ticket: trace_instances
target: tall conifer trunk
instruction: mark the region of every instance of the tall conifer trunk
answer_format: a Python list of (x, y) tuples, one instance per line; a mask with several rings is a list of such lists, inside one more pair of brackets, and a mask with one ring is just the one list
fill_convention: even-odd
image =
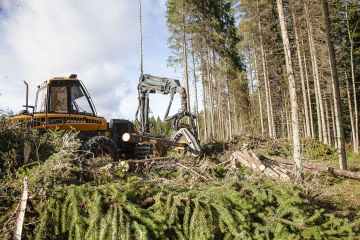
[(202, 88), (203, 92), (202, 96), (203, 108), (204, 113), (203, 116), (204, 134), (204, 141), (208, 140), (208, 117), (206, 99), (207, 99), (206, 84), (207, 86), (205, 78), (206, 72), (205, 60), (204, 59), (202, 48), (201, 47), (200, 56), (201, 72)]
[[(254, 49), (254, 55), (255, 67), (256, 71), (255, 72), (256, 76), (257, 88), (258, 95), (259, 107), (260, 120), (261, 126), (261, 132), (263, 136), (264, 134), (264, 122), (263, 115), (262, 104), (261, 91), (260, 86), (260, 82), (258, 74), (258, 70), (257, 59), (256, 51)], [(255, 48), (255, 45), (253, 41), (253, 45)]]
[(354, 147), (354, 153), (355, 151), (356, 137), (354, 117), (353, 111), (352, 107), (351, 98), (349, 87), (349, 85), (346, 72), (345, 73), (345, 79), (346, 87), (347, 97), (349, 112), (351, 127), (351, 129), (352, 143)]
[(207, 46), (207, 74), (208, 92), (208, 98), (210, 109), (210, 124), (209, 122), (210, 129), (209, 134), (211, 139), (215, 138), (214, 137), (215, 130), (214, 121), (214, 108), (213, 99), (214, 101), (213, 94), (213, 83), (211, 65), (211, 55), (210, 48), (211, 47)]
[(345, 142), (343, 130), (343, 123), (341, 107), (341, 103), (339, 86), (337, 69), (336, 64), (335, 52), (333, 44), (331, 37), (331, 25), (329, 15), (328, 5), (327, 0), (322, 0), (323, 10), (325, 25), (326, 39), (328, 47), (329, 54), (329, 58), (331, 69), (332, 84), (334, 100), (334, 107), (335, 119), (336, 123), (338, 148), (339, 160), (340, 169), (347, 169), (347, 164), (345, 148)]
[(308, 31), (309, 45), (312, 63), (313, 69), (313, 73), (315, 86), (316, 104), (317, 108), (318, 124), (318, 129), (319, 139), (325, 143), (327, 143), (326, 125), (325, 120), (325, 116), (322, 96), (321, 92), (321, 88), (319, 74), (319, 70), (316, 50), (313, 33), (313, 27), (311, 22), (309, 13), (307, 3), (304, 2), (304, 7), (306, 20), (308, 27)]
[(299, 176), (300, 176), (302, 171), (301, 162), (301, 152), (300, 139), (299, 128), (298, 109), (296, 89), (296, 85), (294, 76), (290, 46), (286, 25), (283, 7), (283, 0), (277, 0), (277, 6), (280, 24), (282, 38), (283, 44), (286, 63), (287, 77), (288, 77), (289, 93), (291, 105), (291, 114), (292, 130), (293, 146), (294, 150), (293, 155), (293, 159), (296, 165)]
[(263, 41), (262, 31), (260, 13), (259, 5), (259, 1), (257, 0), (257, 7), (259, 16), (258, 17), (258, 26), (259, 32), (260, 46), (262, 62), (262, 70), (263, 74), (265, 91), (266, 105), (267, 115), (268, 129), (268, 133), (271, 138), (274, 138), (273, 133), (273, 128), (272, 123), (273, 123), (272, 119), (271, 110), (271, 103), (269, 89), (270, 88), (268, 80), (266, 65), (266, 58)]
[(351, 75), (353, 92), (354, 108), (354, 112), (352, 113), (354, 117), (354, 127), (353, 131), (355, 132), (354, 147), (354, 152), (358, 154), (359, 154), (359, 116), (357, 102), (357, 95), (355, 79), (354, 55), (354, 42), (353, 37), (351, 33), (348, 16), (348, 13), (347, 4), (344, 6), (346, 7), (345, 11), (346, 21), (347, 31), (350, 44), (350, 57)]
[(200, 125), (198, 124), (199, 118), (199, 110), (198, 95), (197, 78), (196, 71), (195, 54), (195, 49), (193, 40), (193, 36), (191, 34), (191, 40), (190, 38), (191, 44), (191, 50), (192, 62), (193, 78), (194, 82), (195, 100), (195, 114), (196, 114), (198, 129), (197, 127), (198, 132), (198, 136), (200, 136)]
[[(303, 51), (303, 58), (305, 74), (306, 84), (307, 91), (307, 95), (309, 106), (309, 114), (311, 130), (311, 137), (314, 138), (315, 138), (315, 134), (313, 118), (313, 114), (311, 96), (310, 87), (308, 70), (307, 63), (306, 54), (304, 50)], [(302, 39), (302, 48), (304, 48), (303, 37)]]
[(190, 89), (189, 82), (188, 66), (187, 51), (186, 32), (186, 7), (185, 0), (183, 0), (183, 12), (182, 31), (182, 42), (183, 54), (182, 59), (183, 57), (184, 78), (186, 86), (187, 100), (187, 111), (190, 112), (191, 112), (190, 100), (190, 94), (189, 87)]
[(303, 103), (304, 107), (305, 123), (305, 134), (306, 138), (311, 136), (310, 122), (309, 116), (308, 103), (306, 93), (306, 89), (304, 76), (304, 72), (301, 54), (300, 42), (299, 40), (298, 29), (297, 24), (296, 17), (293, 7), (292, 10), (292, 14), (294, 29), (295, 39), (296, 45), (296, 49), (298, 61), (302, 90)]

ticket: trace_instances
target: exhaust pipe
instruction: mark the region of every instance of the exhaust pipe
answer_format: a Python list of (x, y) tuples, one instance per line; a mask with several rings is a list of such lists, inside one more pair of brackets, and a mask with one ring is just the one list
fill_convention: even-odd
[(28, 106), (29, 108), (28, 101), (28, 96), (29, 86), (27, 82), (25, 80), (24, 83), (26, 87), (26, 103), (25, 104), (26, 112), (28, 112)]

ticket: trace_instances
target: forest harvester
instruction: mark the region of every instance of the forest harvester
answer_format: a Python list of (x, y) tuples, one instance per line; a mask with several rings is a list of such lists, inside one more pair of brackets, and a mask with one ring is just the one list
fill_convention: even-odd
[[(135, 124), (127, 120), (121, 119), (112, 119), (108, 121), (103, 117), (98, 116), (92, 100), (82, 81), (78, 79), (76, 73), (66, 77), (59, 77), (48, 80), (38, 87), (34, 106), (28, 106), (28, 85), (25, 81), (26, 89), (26, 100), (25, 109), (18, 115), (12, 116), (10, 120), (25, 122), (42, 133), (48, 129), (73, 130), (78, 131), (78, 137), (82, 143), (82, 148), (96, 156), (109, 155), (116, 159), (137, 158), (145, 158), (151, 156), (165, 156), (168, 149), (180, 149), (185, 153), (190, 153), (196, 156), (200, 154), (201, 150), (198, 137), (195, 116), (187, 111), (187, 93), (178, 80), (153, 76), (146, 74), (141, 74), (138, 86), (138, 96), (139, 104), (136, 114)], [(170, 94), (170, 102), (167, 108), (164, 121), (172, 121), (173, 134), (170, 139), (160, 135), (150, 134), (150, 128), (151, 124), (149, 120), (149, 96), (154, 93)], [(169, 114), (175, 93), (181, 96), (181, 108), (179, 112), (171, 116)], [(183, 119), (188, 119), (187, 125)]]

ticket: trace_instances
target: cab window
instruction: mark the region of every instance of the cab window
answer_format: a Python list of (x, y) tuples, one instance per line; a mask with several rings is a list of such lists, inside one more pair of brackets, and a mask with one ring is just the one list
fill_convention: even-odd
[(50, 112), (61, 113), (68, 113), (67, 94), (67, 88), (65, 87), (51, 87), (50, 94)]
[(71, 102), (72, 112), (74, 113), (85, 114), (89, 114), (93, 115), (93, 111), (92, 110), (89, 102), (87, 97), (82, 88), (78, 85), (74, 85), (70, 87), (71, 97)]
[(37, 99), (35, 107), (35, 112), (40, 112), (38, 113), (45, 112), (46, 112), (47, 94), (47, 88), (45, 87), (41, 88), (40, 88), (37, 93)]

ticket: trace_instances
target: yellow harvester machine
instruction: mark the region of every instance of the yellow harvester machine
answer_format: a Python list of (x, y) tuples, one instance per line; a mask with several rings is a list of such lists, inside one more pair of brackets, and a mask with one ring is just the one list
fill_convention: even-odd
[[(41, 131), (46, 131), (46, 129), (73, 130), (78, 131), (78, 136), (82, 143), (82, 148), (93, 153), (96, 156), (107, 154), (111, 155), (115, 158), (143, 158), (151, 155), (164, 156), (169, 148), (180, 148), (189, 153), (196, 155), (200, 155), (200, 146), (197, 134), (197, 129), (194, 116), (190, 113), (186, 111), (186, 104), (187, 98), (185, 89), (181, 87), (178, 80), (166, 78), (156, 77), (149, 75), (141, 75), (138, 87), (139, 99), (139, 107), (136, 114), (136, 127), (132, 122), (122, 119), (112, 119), (108, 121), (103, 117), (98, 116), (92, 100), (82, 81), (77, 78), (77, 75), (73, 74), (68, 77), (59, 77), (48, 80), (38, 87), (34, 106), (28, 106), (28, 86), (26, 82), (26, 102), (25, 109), (18, 115), (12, 116), (10, 120), (27, 122), (32, 127)], [(152, 93), (171, 94), (170, 102), (165, 115), (165, 121), (172, 121), (173, 133), (171, 139), (160, 135), (154, 135), (149, 133), (149, 95)], [(168, 116), (173, 98), (175, 94), (180, 94), (182, 99), (181, 110), (176, 114), (172, 116)], [(184, 124), (182, 118), (189, 118), (189, 124)]]

